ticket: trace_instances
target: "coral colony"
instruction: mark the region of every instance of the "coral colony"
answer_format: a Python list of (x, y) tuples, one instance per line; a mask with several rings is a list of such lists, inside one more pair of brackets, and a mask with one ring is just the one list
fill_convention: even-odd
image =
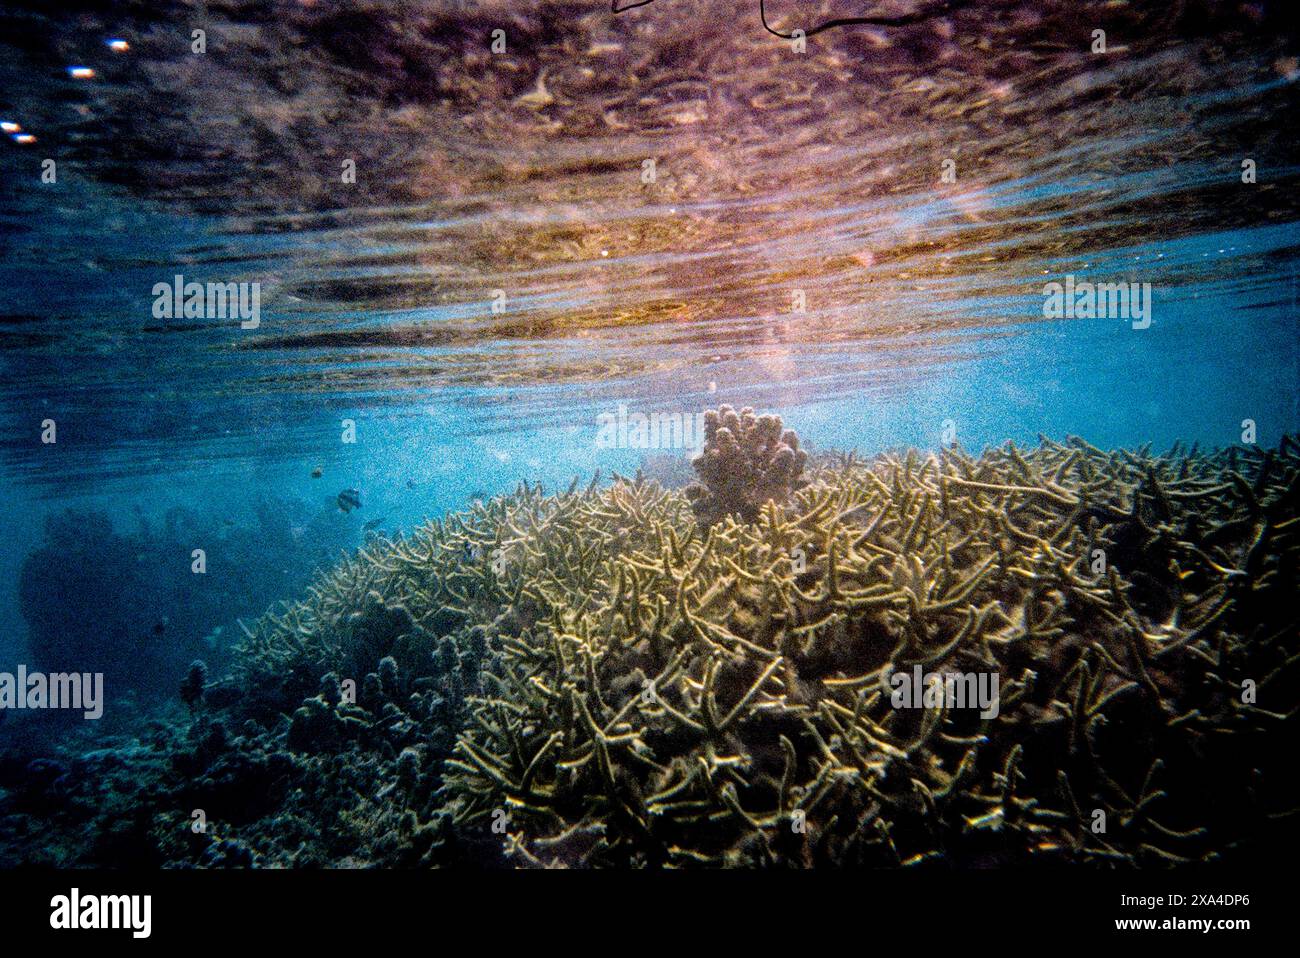
[[(215, 679), (196, 661), (179, 690), (192, 715), (187, 729), (165, 728), (127, 763), (86, 755), (84, 774), (55, 788), (58, 769), (36, 768), (13, 803), (30, 814), (27, 835), (76, 826), (84, 847), (45, 853), (65, 860), (217, 865), (778, 866), (1073, 863), (1099, 867), (1230, 860), (1286, 838), (1295, 819), (1289, 727), (1300, 703), (1296, 593), (1300, 562), (1300, 444), (1288, 436), (1277, 449), (1103, 451), (1076, 437), (1035, 447), (810, 457), (780, 419), (724, 406), (707, 414), (697, 484), (681, 491), (636, 476), (550, 494), (529, 484), (393, 539), (378, 536), (316, 579), (304, 595), (247, 625), (231, 671)], [(101, 807), (78, 792), (108, 782), (123, 794)], [(221, 829), (189, 829), (189, 808), (198, 808)], [(124, 815), (117, 802), (140, 803), (147, 812)]]
[[(1300, 336), (1300, 137), (1300, 0), (0, 0), (0, 459), (10, 520), (0, 564), (0, 862), (19, 894), (0, 897), (6, 923), (121, 940), (251, 927), (365, 936), (441, 905), (449, 927), (562, 930), (651, 916), (683, 942), (700, 926), (772, 936), (852, 926), (865, 950), (920, 927), (927, 945), (979, 930), (1048, 947), (1083, 928), (1247, 930), (1284, 886), (1265, 874), (1300, 853)], [(613, 908), (547, 879), (502, 896), (495, 871), (589, 870)], [(799, 893), (767, 874), (759, 896), (711, 873), (752, 869), (796, 874)], [(211, 870), (292, 869), (268, 896), (243, 893), (258, 877)], [(681, 908), (680, 879), (649, 888), (681, 869), (711, 886)], [(654, 873), (628, 898), (613, 872)]]

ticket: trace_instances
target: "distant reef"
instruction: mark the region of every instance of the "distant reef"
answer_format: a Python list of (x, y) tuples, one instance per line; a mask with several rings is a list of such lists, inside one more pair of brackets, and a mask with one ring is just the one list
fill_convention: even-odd
[[(713, 414), (691, 495), (635, 477), (549, 495), (528, 485), (394, 539), (375, 539), (245, 631), (228, 673), (212, 679), (196, 664), (170, 719), (95, 748), (72, 740), (61, 753), (0, 755), (0, 859), (12, 862), (173, 866), (968, 867), (1046, 864), (1122, 867), (1290, 858), (1298, 846), (1294, 766), (1300, 652), (1300, 444), (1288, 437), (1275, 449), (1101, 451), (1079, 438), (1021, 448), (806, 457), (779, 419), (723, 408)], [(996, 703), (959, 697), (996, 677)], [(938, 686), (908, 684), (919, 675), (940, 677)]]
[[(28, 633), (28, 667), (48, 671), (102, 672), (109, 699), (138, 694), (143, 704), (174, 695), (177, 682), (196, 655), (225, 661), (225, 634), (234, 629), (235, 617), (258, 615), (276, 599), (301, 590), (319, 569), (328, 567), (358, 541), (360, 523), (344, 516), (333, 506), (310, 505), (298, 499), (264, 497), (252, 504), (251, 516), (239, 518), (177, 506), (153, 521), (140, 512), (123, 523), (101, 509), (68, 509), (48, 516), (42, 541), (26, 555), (19, 574), (18, 605)], [(203, 550), (202, 575), (194, 572), (194, 549)]]

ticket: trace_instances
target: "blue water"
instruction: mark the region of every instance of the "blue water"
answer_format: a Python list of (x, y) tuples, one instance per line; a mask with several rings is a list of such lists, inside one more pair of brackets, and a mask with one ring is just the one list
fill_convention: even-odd
[[(618, 409), (691, 413), (725, 402), (776, 412), (816, 448), (938, 447), (946, 426), (966, 448), (1077, 434), (1102, 447), (1236, 444), (1248, 419), (1265, 446), (1300, 428), (1300, 359), (1295, 135), (1296, 74), (1268, 11), (1230, 69), (1210, 69), (1211, 36), (1160, 37), (1122, 61), (1042, 53), (1042, 72), (931, 73), (872, 53), (895, 78), (868, 104), (862, 77), (828, 89), (824, 109), (754, 99), (770, 66), (760, 36), (731, 39), (733, 64), (705, 92), (671, 77), (660, 104), (620, 103), (621, 126), (550, 133), (533, 123), (587, 116), (577, 79), (557, 70), (548, 82), (561, 98), (543, 111), (515, 105), (520, 138), (456, 133), (433, 113), (424, 130), (382, 100), (362, 152), (391, 135), (416, 144), (400, 177), (370, 183), (360, 198), (303, 196), (295, 189), (342, 153), (305, 154), (292, 123), (244, 164), (213, 146), (214, 160), (168, 160), (168, 149), (110, 177), (106, 159), (159, 135), (142, 116), (81, 132), (54, 110), (60, 101), (102, 117), (122, 91), (152, 96), (144, 63), (181, 62), (145, 42), (81, 85), (59, 74), (54, 52), (23, 48), (0, 106), (40, 134), (32, 148), (3, 143), (0, 456), (9, 530), (0, 560), (0, 665), (27, 654), (13, 586), (48, 517), (72, 506), (104, 511), (122, 531), (179, 505), (242, 525), (267, 493), (328, 509), (341, 488), (360, 489), (364, 507), (348, 517), (358, 545), (369, 518), (392, 532), (528, 481), (554, 487), (643, 466), (643, 451), (596, 448), (597, 416)], [(188, 280), (262, 283), (262, 327), (247, 332), (226, 321), (154, 320), (151, 289), (179, 272)], [(1123, 319), (1044, 320), (1042, 285), (1066, 277), (1151, 283), (1152, 325), (1139, 330)], [(189, 129), (259, 114), (259, 95), (205, 75), (189, 95), (209, 98), (213, 116), (191, 113)], [(38, 182), (40, 158), (80, 143), (56, 185)], [(643, 155), (658, 155), (665, 178), (652, 190), (636, 180)], [(89, 20), (62, 39), (87, 45), (112, 25)], [(957, 112), (916, 78), (954, 89), (972, 105)], [(936, 184), (940, 160), (951, 151), (960, 158), (957, 184)], [(860, 49), (848, 31), (824, 39), (827, 56)], [(494, 131), (505, 116), (467, 102), (466, 115)], [(179, 125), (167, 149), (211, 142)], [(958, 35), (935, 61), (956, 63), (970, 51)], [(1259, 183), (1240, 183), (1240, 158), (1259, 162)], [(43, 419), (58, 422), (57, 444), (40, 444)], [(631, 19), (608, 27), (592, 19), (632, 46)], [(648, 464), (682, 477), (688, 452), (673, 450), (676, 467)], [(302, 71), (335, 69), (312, 49)], [(509, 289), (505, 313), (491, 311), (494, 289)], [(807, 294), (806, 312), (791, 312), (793, 289)], [(355, 422), (356, 442), (342, 442), (345, 419)], [(223, 125), (225, 148), (243, 142)]]

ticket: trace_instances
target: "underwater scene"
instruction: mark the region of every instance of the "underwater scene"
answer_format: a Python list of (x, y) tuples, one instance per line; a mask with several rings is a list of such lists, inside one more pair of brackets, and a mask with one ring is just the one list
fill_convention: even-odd
[[(0, 542), (0, 868), (140, 870), (727, 869), (1127, 873), (1294, 861), (1300, 842), (1294, 771), (1300, 689), (1300, 24), (1282, 0), (221, 0), (2, 0), (0, 11), (0, 452), (8, 530)], [(73, 889), (52, 927), (91, 927)]]

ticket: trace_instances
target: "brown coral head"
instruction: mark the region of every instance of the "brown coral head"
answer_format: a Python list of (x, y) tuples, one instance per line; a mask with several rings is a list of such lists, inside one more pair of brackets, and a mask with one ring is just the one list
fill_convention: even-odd
[(748, 522), (756, 521), (767, 500), (783, 503), (794, 490), (805, 484), (799, 477), (808, 456), (798, 449), (798, 440), (793, 430), (785, 429), (780, 417), (773, 414), (756, 415), (752, 408), (746, 407), (738, 413), (729, 405), (705, 413), (705, 443), (701, 454), (692, 461), (703, 487), (693, 495), (693, 504), (697, 519), (707, 526), (730, 514)]

